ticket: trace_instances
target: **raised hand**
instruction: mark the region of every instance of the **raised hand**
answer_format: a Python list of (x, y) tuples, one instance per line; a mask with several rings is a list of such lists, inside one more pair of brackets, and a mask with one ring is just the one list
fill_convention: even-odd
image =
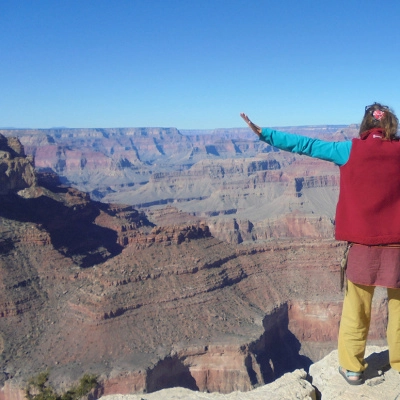
[(245, 122), (247, 123), (251, 130), (252, 129), (259, 137), (261, 133), (261, 127), (260, 127), (252, 122), (251, 121), (245, 113), (240, 113), (240, 115)]

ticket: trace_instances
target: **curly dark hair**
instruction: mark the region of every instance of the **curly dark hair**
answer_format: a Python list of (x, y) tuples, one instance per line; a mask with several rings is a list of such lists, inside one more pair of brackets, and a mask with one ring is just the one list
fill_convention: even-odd
[[(388, 140), (398, 139), (396, 138), (398, 127), (398, 119), (394, 113), (390, 108), (379, 103), (375, 103), (366, 107), (365, 108), (365, 114), (360, 126), (360, 136), (366, 131), (375, 128), (380, 128), (384, 131), (385, 139)], [(379, 120), (374, 117), (373, 114), (377, 110), (381, 111), (384, 113), (382, 118)]]

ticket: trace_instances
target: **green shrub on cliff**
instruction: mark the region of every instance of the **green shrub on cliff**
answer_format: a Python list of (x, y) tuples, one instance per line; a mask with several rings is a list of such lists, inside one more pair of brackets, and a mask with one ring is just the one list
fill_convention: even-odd
[(85, 374), (80, 380), (78, 385), (73, 387), (59, 396), (52, 387), (48, 383), (49, 372), (45, 371), (38, 374), (37, 376), (30, 379), (25, 390), (25, 395), (28, 400), (78, 400), (88, 395), (90, 391), (98, 385), (97, 377), (93, 375)]

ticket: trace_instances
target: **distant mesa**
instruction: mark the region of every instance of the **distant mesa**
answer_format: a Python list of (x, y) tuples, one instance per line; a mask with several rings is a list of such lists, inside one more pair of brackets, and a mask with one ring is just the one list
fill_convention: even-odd
[[(86, 372), (99, 375), (102, 389), (95, 396), (156, 391), (174, 385), (207, 392), (247, 391), (270, 382), (298, 368), (306, 368), (335, 349), (343, 295), (339, 288), (339, 265), (344, 245), (333, 240), (334, 212), (338, 189), (338, 170), (331, 164), (281, 152), (259, 141), (245, 128), (201, 135), (184, 135), (175, 128), (61, 129), (43, 130), (0, 130), (0, 233), (0, 371), (0, 398), (17, 399), (26, 380), (40, 371), (51, 370), (50, 379), (58, 389), (70, 385)], [(387, 318), (385, 293), (377, 290), (369, 341), (383, 345)], [(340, 141), (357, 135), (357, 126), (344, 127), (300, 127), (299, 132)]]
[[(34, 158), (35, 168), (39, 171), (52, 171), (58, 174), (63, 182), (91, 194), (93, 199), (108, 203), (128, 204), (140, 209), (148, 209), (168, 205), (179, 205), (178, 209), (197, 217), (206, 219), (214, 236), (232, 243), (262, 242), (266, 240), (303, 236), (311, 238), (332, 238), (335, 204), (338, 193), (338, 168), (325, 162), (285, 153), (261, 141), (247, 128), (203, 130), (178, 130), (174, 128), (73, 128), (57, 127), (50, 129), (36, 129), (0, 130), (4, 136), (17, 135), (24, 146), (25, 152)], [(353, 138), (357, 133), (357, 125), (325, 125), (319, 126), (284, 127), (280, 129), (329, 140), (341, 140)]]

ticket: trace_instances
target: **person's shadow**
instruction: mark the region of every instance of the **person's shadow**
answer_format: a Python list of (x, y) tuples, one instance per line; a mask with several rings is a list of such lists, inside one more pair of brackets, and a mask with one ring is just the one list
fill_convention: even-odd
[(373, 353), (368, 356), (365, 360), (368, 364), (367, 368), (364, 372), (364, 379), (366, 380), (374, 378), (381, 376), (386, 372), (391, 369), (389, 361), (389, 354), (388, 349), (379, 353)]

